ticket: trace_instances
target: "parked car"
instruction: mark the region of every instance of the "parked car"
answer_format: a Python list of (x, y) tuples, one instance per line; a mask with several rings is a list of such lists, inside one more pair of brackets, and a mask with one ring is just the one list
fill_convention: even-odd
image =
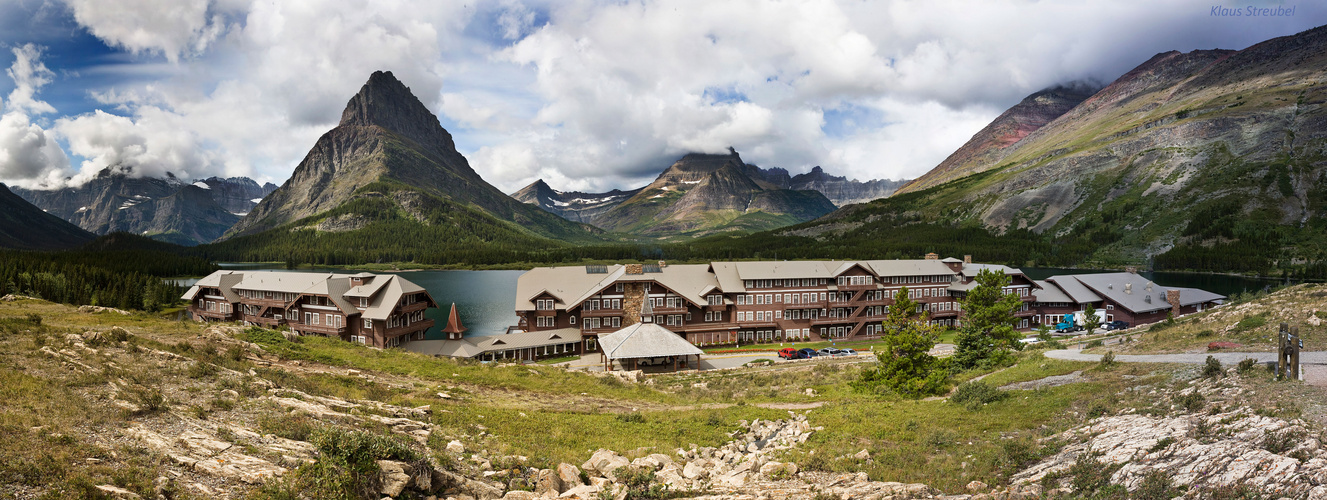
[(820, 356), (832, 356), (839, 351), (838, 349), (829, 347), (820, 349), (818, 352)]
[(1105, 330), (1112, 331), (1117, 330), (1121, 330), (1129, 328), (1129, 323), (1118, 320), (1117, 320), (1106, 323), (1104, 326)]
[(1041, 342), (1041, 339), (1035, 336), (1026, 337), (1020, 340), (1020, 342), (1026, 345), (1036, 344)]
[(817, 351), (813, 349), (809, 348), (803, 348), (798, 351), (799, 355), (799, 359), (808, 359), (816, 357), (819, 355)]
[(853, 349), (850, 348), (840, 349), (836, 356), (856, 356), (858, 353)]
[(791, 348), (785, 348), (778, 351), (778, 356), (783, 359), (797, 359), (800, 357), (797, 349), (789, 347)]

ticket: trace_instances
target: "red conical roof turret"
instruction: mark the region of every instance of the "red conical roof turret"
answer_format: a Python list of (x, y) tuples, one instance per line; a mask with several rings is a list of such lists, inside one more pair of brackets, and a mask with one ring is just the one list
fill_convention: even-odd
[(467, 330), (460, 322), (455, 303), (452, 303), (447, 326), (442, 331), (443, 333), (460, 335)]

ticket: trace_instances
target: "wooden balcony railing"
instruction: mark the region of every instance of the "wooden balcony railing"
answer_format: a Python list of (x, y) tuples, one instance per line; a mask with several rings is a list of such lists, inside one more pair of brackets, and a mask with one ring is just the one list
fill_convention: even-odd
[(391, 337), (403, 334), (427, 329), (433, 327), (435, 323), (433, 319), (427, 319), (414, 322), (408, 325), (386, 329), (385, 337)]
[(346, 331), (346, 326), (337, 327), (329, 325), (316, 325), (293, 323), (289, 325), (292, 329), (303, 332), (311, 332), (338, 336), (343, 335)]

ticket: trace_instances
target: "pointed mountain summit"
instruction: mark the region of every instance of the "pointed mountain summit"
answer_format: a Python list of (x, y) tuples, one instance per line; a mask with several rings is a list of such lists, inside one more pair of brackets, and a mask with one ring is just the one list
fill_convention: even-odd
[(779, 183), (785, 182), (787, 171), (778, 170), (783, 176), (772, 175), (756, 166), (744, 163), (738, 153), (730, 148), (729, 154), (687, 154), (667, 168), (651, 183), (629, 198), (597, 217), (596, 225), (606, 229), (650, 236), (699, 235), (736, 231), (759, 231), (810, 220), (833, 211), (835, 207), (824, 195), (816, 191), (801, 191), (782, 188)]
[(606, 193), (561, 192), (554, 189), (541, 179), (510, 195), (511, 197), (521, 202), (536, 206), (568, 220), (595, 225), (599, 216), (618, 204), (636, 194), (640, 189), (625, 191), (615, 189)]
[(356, 230), (396, 216), (427, 225), (452, 224), (490, 239), (496, 237), (473, 223), (459, 222), (474, 215), (495, 219), (479, 225), (497, 223), (504, 226), (500, 232), (577, 241), (597, 239), (588, 227), (558, 217), (510, 198), (482, 179), (455, 148), (452, 137), (417, 97), (390, 72), (376, 71), (346, 105), (339, 125), (323, 135), (294, 171), (290, 179), (265, 198), (227, 233), (226, 238), (253, 234), (278, 228), (341, 232)]

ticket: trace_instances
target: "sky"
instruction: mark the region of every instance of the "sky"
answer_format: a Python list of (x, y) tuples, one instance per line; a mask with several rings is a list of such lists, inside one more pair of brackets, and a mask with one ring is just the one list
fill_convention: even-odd
[[(321, 135), (335, 126), (346, 103), (375, 70), (391, 70), (434, 112), (478, 174), (507, 193), (541, 178), (559, 190), (601, 191), (640, 187), (685, 153), (737, 150), (746, 162), (801, 173), (819, 165), (831, 173), (864, 180), (916, 178), (936, 165), (1004, 110), (1036, 90), (1073, 81), (1106, 84), (1160, 51), (1237, 48), (1327, 24), (1327, 6), (1293, 0), (1120, 2), (1116, 0), (1040, 1), (862, 0), (490, 1), (404, 0), (0, 0), (0, 128), (0, 182), (34, 189), (78, 185), (107, 167), (138, 176), (174, 175), (184, 179), (241, 176), (282, 184)], [(1249, 5), (1294, 8), (1292, 15), (1261, 17), (1213, 15), (1216, 7), (1242, 10)]]

